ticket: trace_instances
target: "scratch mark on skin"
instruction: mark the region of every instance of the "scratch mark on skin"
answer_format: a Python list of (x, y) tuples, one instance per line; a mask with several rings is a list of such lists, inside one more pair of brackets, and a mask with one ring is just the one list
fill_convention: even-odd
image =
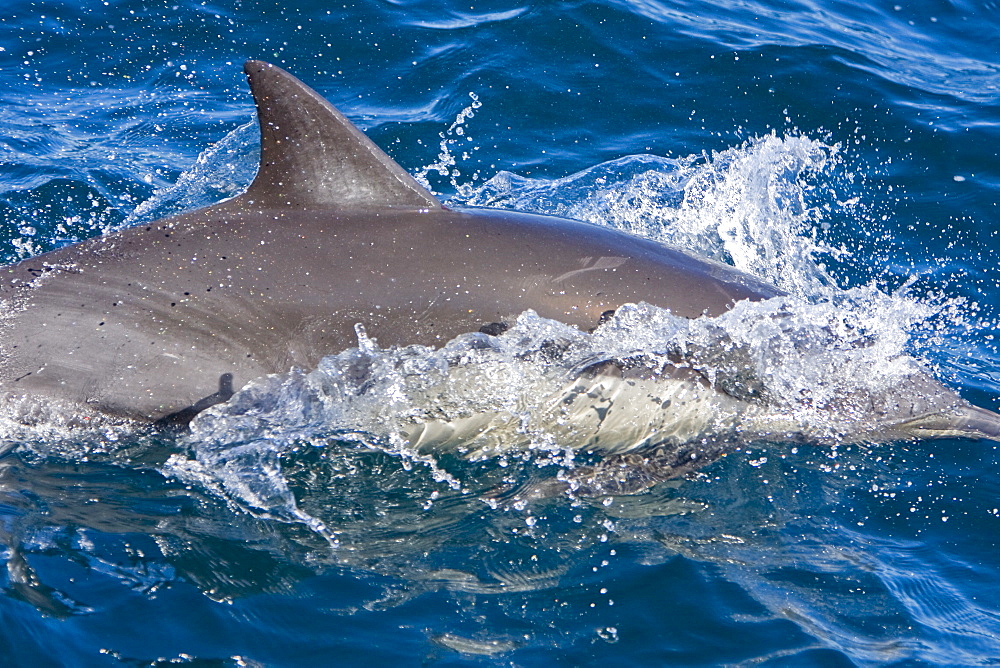
[[(616, 269), (627, 262), (627, 258), (621, 257), (602, 257), (594, 261), (592, 265), (568, 272), (554, 278), (552, 282), (561, 282), (583, 273), (591, 271)], [(581, 263), (586, 265), (591, 262), (591, 258), (581, 258)]]

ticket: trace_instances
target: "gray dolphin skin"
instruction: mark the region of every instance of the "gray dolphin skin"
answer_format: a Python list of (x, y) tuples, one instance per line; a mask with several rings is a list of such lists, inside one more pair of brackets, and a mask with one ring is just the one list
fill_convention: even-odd
[[(245, 194), (209, 207), (92, 239), (0, 269), (0, 294), (6, 314), (0, 320), (0, 391), (9, 403), (39, 397), (105, 414), (147, 422), (185, 421), (260, 376), (316, 366), (321, 358), (357, 345), (356, 323), (383, 347), (417, 344), (439, 346), (458, 335), (510, 322), (527, 309), (585, 330), (597, 326), (603, 315), (627, 303), (647, 302), (687, 318), (720, 315), (741, 300), (761, 300), (781, 295), (776, 288), (728, 266), (693, 256), (674, 248), (587, 223), (499, 210), (447, 209), (317, 93), (280, 68), (257, 60), (245, 65), (262, 130), (259, 173)], [(962, 435), (998, 438), (1000, 416), (966, 403), (940, 385), (950, 398), (945, 411), (904, 415), (917, 435)]]

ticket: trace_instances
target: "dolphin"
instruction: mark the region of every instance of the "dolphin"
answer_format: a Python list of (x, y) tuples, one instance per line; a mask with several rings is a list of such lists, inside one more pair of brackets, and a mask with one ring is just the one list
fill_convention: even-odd
[[(384, 347), (417, 344), (438, 347), (469, 331), (497, 337), (526, 310), (588, 331), (625, 304), (646, 302), (686, 318), (718, 316), (743, 300), (764, 300), (782, 296), (780, 289), (736, 269), (660, 243), (585, 222), (509, 211), (447, 208), (315, 91), (276, 65), (254, 60), (244, 64), (260, 121), (260, 168), (246, 193), (207, 207), (86, 240), (0, 269), (0, 396), (11, 413), (29, 414), (40, 400), (90, 414), (141, 422), (186, 424), (202, 410), (225, 401), (250, 381), (296, 368), (315, 368), (322, 358), (357, 346), (360, 330)], [(929, 377), (930, 394), (945, 399), (929, 402), (899, 402), (885, 413), (895, 435), (1000, 437), (1000, 416), (969, 404)], [(624, 364), (589, 370), (590, 387), (628, 378)], [(654, 374), (681, 383), (698, 384), (689, 368), (668, 365)], [(724, 388), (700, 383), (712, 393), (729, 402)]]

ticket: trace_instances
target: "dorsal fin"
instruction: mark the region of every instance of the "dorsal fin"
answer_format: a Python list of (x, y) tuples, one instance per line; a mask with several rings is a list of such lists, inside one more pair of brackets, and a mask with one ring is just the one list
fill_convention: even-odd
[(244, 66), (256, 104), (261, 134), (261, 157), (257, 175), (243, 198), (257, 206), (349, 209), (391, 206), (422, 208), (441, 208), (438, 200), (359, 130), (327, 101), (292, 75), (278, 67), (265, 62), (252, 60)]

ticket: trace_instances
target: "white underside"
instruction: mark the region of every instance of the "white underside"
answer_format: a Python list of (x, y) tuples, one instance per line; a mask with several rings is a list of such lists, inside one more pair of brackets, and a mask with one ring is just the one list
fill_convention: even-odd
[(626, 379), (605, 375), (580, 378), (539, 396), (536, 405), (470, 414), (419, 420), (403, 428), (402, 435), (411, 447), (423, 452), (458, 451), (475, 460), (511, 451), (534, 447), (568, 448), (614, 454), (625, 452), (651, 445), (687, 443), (700, 438), (721, 437), (738, 429), (744, 415), (755, 412), (754, 405), (717, 391), (702, 383), (675, 379)]

